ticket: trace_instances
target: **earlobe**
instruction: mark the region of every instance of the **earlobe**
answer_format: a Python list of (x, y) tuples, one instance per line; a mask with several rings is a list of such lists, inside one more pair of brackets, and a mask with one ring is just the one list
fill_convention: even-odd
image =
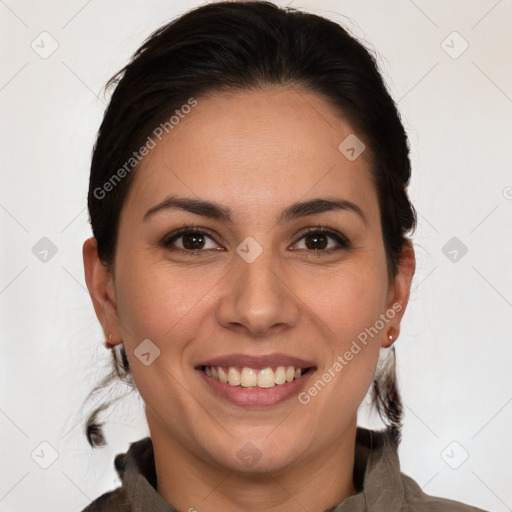
[(401, 258), (393, 284), (391, 288), (390, 298), (387, 307), (387, 312), (392, 313), (393, 316), (388, 325), (383, 339), (382, 346), (386, 348), (392, 345), (398, 339), (400, 332), (400, 324), (408, 303), (412, 280), (415, 270), (415, 256), (413, 247), (411, 241), (406, 241), (403, 246)]
[(115, 345), (117, 340), (121, 341), (116, 297), (113, 276), (111, 272), (98, 256), (97, 245), (97, 241), (93, 236), (84, 242), (83, 247), (83, 257), (85, 277), (86, 282), (97, 317), (102, 326), (106, 340), (111, 340), (112, 345)]

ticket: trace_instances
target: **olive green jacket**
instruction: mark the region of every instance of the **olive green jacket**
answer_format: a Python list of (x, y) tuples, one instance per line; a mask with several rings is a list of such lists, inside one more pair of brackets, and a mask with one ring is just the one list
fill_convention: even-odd
[[(458, 502), (425, 494), (416, 482), (401, 472), (397, 452), (385, 433), (380, 431), (373, 431), (358, 427), (356, 438), (354, 476), (354, 483), (358, 492), (324, 512), (486, 512), (481, 509)], [(149, 436), (130, 445), (129, 450), (124, 454), (117, 455), (115, 459), (115, 467), (122, 481), (122, 486), (99, 497), (81, 512), (179, 512), (175, 508), (161, 497), (156, 490), (156, 476), (152, 441)]]

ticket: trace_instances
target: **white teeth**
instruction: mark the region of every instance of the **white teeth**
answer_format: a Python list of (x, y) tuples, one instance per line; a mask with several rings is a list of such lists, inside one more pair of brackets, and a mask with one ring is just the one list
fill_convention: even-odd
[(275, 384), (280, 385), (285, 383), (286, 381), (286, 372), (285, 367), (281, 366), (276, 369), (276, 370), (274, 374), (275, 376)]
[[(227, 375), (221, 367), (219, 367), (218, 370), (218, 376), (219, 380), (223, 383), (227, 383), (228, 381)], [(213, 378), (213, 373), (212, 376)]]
[(263, 388), (269, 388), (275, 386), (275, 376), (272, 368), (264, 368), (258, 372), (258, 378), (257, 383), (258, 387)]
[(239, 386), (240, 384), (241, 379), (240, 372), (238, 372), (235, 368), (231, 367), (230, 366), (228, 373), (228, 383), (232, 386)]
[(243, 367), (240, 373), (236, 367), (228, 367), (227, 372), (221, 367), (211, 367), (207, 366), (203, 368), (207, 375), (223, 383), (226, 383), (232, 386), (241, 386), (247, 388), (253, 387), (266, 388), (270, 388), (276, 385), (281, 385), (292, 381), (301, 377), (303, 373), (303, 369), (290, 366), (285, 367), (281, 366), (277, 367), (275, 371), (270, 367), (265, 368), (258, 371), (248, 367)]
[(241, 376), (241, 385), (244, 387), (253, 387), (257, 385), (258, 375), (256, 371), (250, 368), (245, 367), (242, 369)]

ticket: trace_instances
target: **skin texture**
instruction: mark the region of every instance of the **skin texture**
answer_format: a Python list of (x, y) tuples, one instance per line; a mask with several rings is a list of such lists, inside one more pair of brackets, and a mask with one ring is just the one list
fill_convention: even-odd
[[(390, 346), (388, 334), (398, 337), (414, 271), (414, 253), (407, 243), (397, 277), (390, 279), (387, 270), (377, 196), (365, 153), (351, 162), (337, 147), (354, 129), (321, 97), (304, 89), (280, 87), (256, 92), (219, 93), (198, 99), (198, 105), (143, 159), (122, 212), (113, 274), (98, 259), (94, 237), (84, 242), (83, 252), (87, 285), (107, 340), (112, 332), (112, 344), (124, 342), (136, 385), (145, 403), (146, 416), (154, 445), (159, 493), (179, 510), (246, 511), (323, 511), (356, 492), (352, 478), (357, 411), (371, 384), (381, 347)], [(213, 393), (194, 368), (200, 361), (234, 353), (257, 355), (281, 352), (314, 362), (317, 369), (309, 386), (345, 352), (355, 338), (397, 302), (403, 308), (308, 404), (300, 404), (296, 396), (277, 405), (253, 408), (237, 406)], [(223, 204), (232, 210), (232, 224), (177, 210), (162, 211), (143, 222), (144, 213), (170, 195), (205, 199)], [(277, 224), (277, 215), (291, 203), (316, 198), (344, 199), (358, 205), (365, 217), (348, 210), (329, 211)], [(180, 237), (167, 249), (158, 244), (165, 236), (185, 225), (199, 225), (207, 235), (200, 255), (180, 252), (190, 241)], [(305, 230), (321, 225), (347, 236), (352, 246), (343, 249), (330, 235), (320, 244), (321, 256)], [(152, 364), (146, 367), (133, 354), (143, 339), (150, 339), (162, 351)], [(248, 264), (235, 250), (250, 235), (264, 250), (256, 260)], [(257, 464), (249, 468), (236, 454), (250, 441), (261, 456)]]

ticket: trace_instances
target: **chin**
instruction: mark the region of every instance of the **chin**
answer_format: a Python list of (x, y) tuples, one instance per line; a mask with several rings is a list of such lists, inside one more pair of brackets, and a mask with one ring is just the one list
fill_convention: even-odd
[(279, 440), (279, 442), (271, 441), (264, 436), (256, 437), (250, 437), (246, 435), (242, 439), (233, 440), (230, 444), (216, 460), (219, 464), (231, 470), (249, 475), (255, 475), (279, 472), (288, 468), (298, 463), (300, 455), (295, 447), (303, 444), (295, 441), (291, 446), (289, 437), (287, 442)]

